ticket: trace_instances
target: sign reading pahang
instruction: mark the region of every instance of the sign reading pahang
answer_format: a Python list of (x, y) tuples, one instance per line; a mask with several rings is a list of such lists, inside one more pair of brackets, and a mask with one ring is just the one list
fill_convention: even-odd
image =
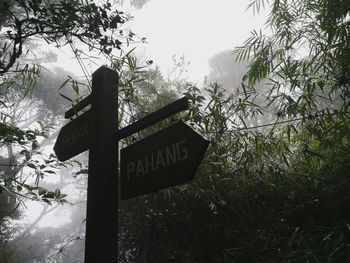
[(57, 157), (60, 161), (64, 161), (69, 159), (72, 157), (89, 149), (89, 120), (90, 112), (88, 111), (81, 115), (64, 126), (60, 131), (57, 138), (54, 148)]
[(202, 137), (183, 122), (177, 122), (171, 126), (160, 131), (148, 137), (121, 150), (121, 198), (126, 199), (137, 196), (192, 180), (197, 169), (210, 142), (202, 138)]

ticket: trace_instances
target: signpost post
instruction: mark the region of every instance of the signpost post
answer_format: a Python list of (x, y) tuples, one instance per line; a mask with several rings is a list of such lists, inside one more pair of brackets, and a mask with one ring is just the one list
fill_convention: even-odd
[[(187, 98), (180, 99), (118, 131), (118, 85), (119, 77), (115, 70), (105, 67), (101, 67), (93, 73), (91, 94), (71, 109), (66, 112), (66, 118), (70, 118), (91, 103), (91, 109), (76, 118), (64, 126), (59, 133), (54, 149), (59, 161), (65, 161), (78, 154), (89, 149), (89, 160), (85, 255), (85, 263), (114, 263), (118, 261), (118, 144), (119, 140), (139, 131), (188, 108), (188, 102)], [(209, 143), (183, 122), (177, 123), (121, 150), (121, 198), (126, 199), (192, 180)]]
[(93, 73), (92, 84), (91, 110), (89, 124), (90, 137), (87, 203), (86, 235), (85, 254), (85, 262), (90, 263), (100, 263), (104, 262), (108, 263), (117, 262), (118, 252), (118, 148), (118, 144), (114, 137), (117, 130), (118, 116), (117, 107), (117, 93), (119, 77), (115, 71), (106, 67), (102, 67)]

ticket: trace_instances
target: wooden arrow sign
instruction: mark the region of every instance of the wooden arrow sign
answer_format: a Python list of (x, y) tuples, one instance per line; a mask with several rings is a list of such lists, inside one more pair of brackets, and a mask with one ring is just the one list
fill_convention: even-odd
[(57, 157), (60, 161), (64, 161), (69, 159), (72, 157), (89, 149), (89, 124), (90, 112), (88, 111), (81, 115), (64, 126), (60, 131), (57, 138), (54, 148)]
[[(54, 150), (57, 156), (60, 161), (65, 161), (89, 149), (89, 122), (90, 110), (89, 110), (66, 125), (60, 131), (54, 146)], [(134, 133), (140, 130), (150, 126), (162, 120), (188, 108), (188, 99), (184, 97), (164, 107), (157, 111), (152, 113), (130, 125), (116, 132), (115, 137), (117, 141)], [(65, 117), (68, 118), (74, 115), (78, 111), (87, 106), (91, 100), (91, 96), (88, 96), (77, 105), (66, 112)]]
[(144, 194), (171, 186), (177, 185), (192, 180), (197, 169), (207, 149), (209, 142), (203, 138), (186, 124), (182, 122), (177, 123), (121, 150), (121, 198), (126, 199)]

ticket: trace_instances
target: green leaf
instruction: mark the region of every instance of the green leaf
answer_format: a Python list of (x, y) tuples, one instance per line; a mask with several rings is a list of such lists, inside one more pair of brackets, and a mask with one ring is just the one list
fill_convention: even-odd
[(27, 166), (33, 169), (37, 169), (36, 165), (35, 165), (32, 163), (28, 163)]
[(56, 172), (52, 170), (45, 170), (42, 172), (46, 173), (51, 174), (56, 174)]
[(61, 93), (59, 93), (60, 96), (67, 100), (71, 102), (72, 102), (74, 101), (65, 95)]
[(37, 142), (35, 141), (33, 141), (32, 144), (32, 150), (34, 150), (38, 148), (39, 146)]

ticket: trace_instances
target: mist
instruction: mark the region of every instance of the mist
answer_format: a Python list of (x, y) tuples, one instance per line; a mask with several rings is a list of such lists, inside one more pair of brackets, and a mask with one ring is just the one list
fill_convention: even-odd
[[(0, 2), (0, 263), (72, 263), (104, 258), (123, 263), (152, 262), (346, 262), (349, 257), (349, 181), (348, 176), (349, 148), (349, 58), (348, 5), (313, 5), (306, 1), (229, 1), (142, 0), (118, 1), (15, 1)], [(88, 192), (98, 212), (92, 211)], [(96, 172), (96, 163), (108, 163)], [(61, 157), (73, 150), (72, 158)], [(80, 124), (83, 115), (90, 121)], [(107, 174), (109, 164), (115, 171)], [(108, 148), (110, 156), (101, 155)], [(111, 136), (111, 141), (106, 143), (105, 136)], [(89, 226), (89, 220), (100, 225)], [(96, 104), (104, 111), (95, 111)]]

